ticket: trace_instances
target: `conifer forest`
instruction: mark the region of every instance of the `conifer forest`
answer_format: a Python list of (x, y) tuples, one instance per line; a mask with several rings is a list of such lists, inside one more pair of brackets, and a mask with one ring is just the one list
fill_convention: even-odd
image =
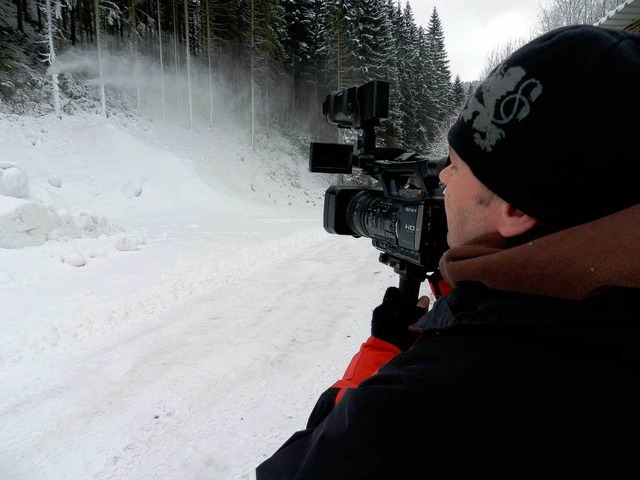
[(469, 94), (459, 77), (452, 78), (444, 43), (445, 33), (435, 7), (426, 28), (416, 24), (410, 3), (393, 0), (12, 0), (17, 8), (17, 29), (23, 32), (29, 25), (43, 37), (39, 47), (41, 60), (47, 65), (52, 108), (58, 113), (64, 109), (65, 76), (84, 76), (103, 114), (108, 114), (110, 95), (125, 91), (136, 100), (137, 110), (164, 118), (178, 115), (190, 126), (197, 122), (213, 126), (232, 117), (242, 122), (253, 137), (256, 132), (268, 134), (271, 129), (303, 131), (335, 142), (336, 130), (327, 128), (319, 111), (326, 94), (378, 78), (391, 84), (389, 119), (383, 123), (378, 136), (386, 145), (426, 153), (436, 145)]

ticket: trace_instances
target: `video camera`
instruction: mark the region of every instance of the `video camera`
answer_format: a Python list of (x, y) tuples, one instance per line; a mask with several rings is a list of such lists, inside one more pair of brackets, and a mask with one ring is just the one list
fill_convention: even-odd
[(407, 298), (417, 300), (421, 283), (437, 268), (440, 257), (447, 248), (446, 236), (447, 232), (443, 188), (438, 176), (447, 163), (448, 157), (425, 157), (396, 148), (376, 147), (375, 127), (380, 126), (380, 120), (388, 118), (389, 102), (389, 82), (375, 80), (359, 86), (328, 94), (322, 105), (322, 110), (328, 123), (339, 127), (359, 130), (356, 154), (352, 144), (319, 143), (314, 142), (310, 145), (309, 168), (310, 172), (351, 174), (354, 167), (379, 181), (377, 187), (361, 187), (332, 185), (326, 190), (324, 208), (324, 228), (328, 233), (371, 238), (374, 247), (382, 251), (379, 261), (392, 267), (400, 276), (400, 289)]

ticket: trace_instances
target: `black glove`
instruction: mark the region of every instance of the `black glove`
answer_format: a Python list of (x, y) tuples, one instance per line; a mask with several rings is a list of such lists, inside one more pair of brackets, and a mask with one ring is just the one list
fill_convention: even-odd
[(406, 351), (416, 340), (419, 334), (408, 329), (409, 326), (417, 322), (420, 317), (426, 313), (426, 309), (417, 306), (402, 296), (400, 290), (396, 287), (389, 287), (385, 293), (382, 304), (374, 309), (371, 324), (371, 334), (375, 337), (393, 344), (401, 350)]

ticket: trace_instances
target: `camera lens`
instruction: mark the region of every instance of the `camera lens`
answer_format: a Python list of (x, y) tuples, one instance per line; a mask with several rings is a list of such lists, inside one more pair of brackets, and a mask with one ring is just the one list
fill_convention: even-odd
[(347, 212), (347, 222), (352, 230), (359, 235), (371, 238), (375, 238), (395, 243), (396, 239), (396, 222), (398, 211), (393, 208), (393, 201), (384, 197), (383, 191), (373, 191), (372, 190), (359, 192), (350, 202)]
[(364, 191), (357, 194), (351, 201), (347, 210), (347, 222), (352, 231), (359, 235), (382, 241), (389, 244), (390, 246), (415, 250), (419, 249), (421, 236), (423, 208), (419, 202), (410, 202), (397, 199), (386, 198), (382, 191)]

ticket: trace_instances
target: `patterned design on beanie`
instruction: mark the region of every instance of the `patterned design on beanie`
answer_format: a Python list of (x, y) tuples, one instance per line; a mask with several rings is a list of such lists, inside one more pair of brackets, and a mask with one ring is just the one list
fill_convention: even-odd
[(640, 112), (640, 34), (585, 25), (572, 25), (549, 32), (529, 42), (511, 54), (477, 89), (449, 131), (448, 144), (469, 167), (478, 180), (507, 203), (553, 228), (566, 228), (591, 221), (640, 203), (640, 150), (638, 121), (624, 121), (629, 112)]
[[(471, 98), (461, 113), (462, 120), (469, 121), (474, 117), (474, 113), (478, 114), (473, 121), (474, 141), (483, 150), (491, 152), (498, 141), (506, 136), (505, 131), (498, 126), (505, 125), (514, 120), (521, 121), (530, 113), (531, 105), (539, 96), (542, 92), (542, 84), (537, 80), (531, 78), (527, 79), (525, 69), (516, 66), (507, 68), (504, 63), (495, 69), (480, 87), (476, 95)], [(481, 100), (477, 98), (481, 95)]]

